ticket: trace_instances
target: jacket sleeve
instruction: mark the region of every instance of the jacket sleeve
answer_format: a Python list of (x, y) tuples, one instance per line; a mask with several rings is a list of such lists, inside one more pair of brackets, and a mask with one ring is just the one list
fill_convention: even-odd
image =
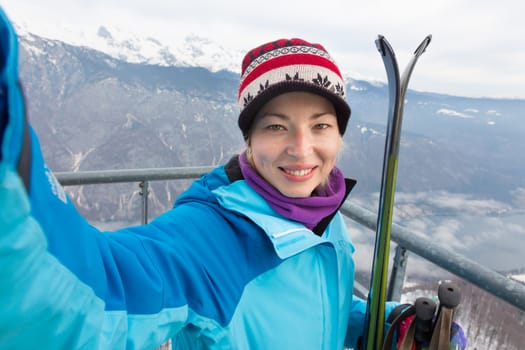
[[(87, 222), (78, 212), (44, 162), (37, 137), (25, 119), (25, 107), (18, 76), (17, 38), (5, 14), (0, 7), (0, 84), (2, 88), (0, 100), (0, 264), (2, 273), (0, 279), (0, 348), (87, 349), (153, 348), (179, 332), (186, 324), (189, 318), (188, 295), (198, 295), (193, 288), (193, 278), (202, 279), (207, 270), (200, 268), (198, 256), (184, 244), (178, 245), (185, 237), (175, 240), (171, 233), (181, 229), (181, 225), (159, 228), (153, 224), (110, 233), (101, 232)], [(199, 289), (203, 300), (214, 300), (213, 295), (218, 292), (211, 281)], [(212, 319), (216, 306), (212, 305), (208, 309)], [(24, 159), (24, 173), (20, 171), (20, 159)]]
[[(89, 349), (112, 348), (153, 348), (176, 334), (186, 323), (188, 316), (186, 293), (179, 278), (188, 267), (175, 257), (176, 252), (167, 243), (143, 234), (155, 232), (154, 225), (132, 228), (114, 233), (104, 233), (89, 225), (78, 213), (68, 198), (57, 195), (60, 185), (49, 182), (50, 174), (45, 174), (47, 168), (38, 162), (39, 150), (34, 147), (30, 197), (27, 193), (19, 175), (5, 163), (1, 163), (0, 200), (2, 207), (0, 222), (0, 265), (3, 271), (0, 286), (0, 302), (2, 306), (0, 317), (0, 344), (15, 348), (82, 348)], [(37, 146), (36, 137), (32, 145)]]
[[(46, 240), (41, 228), (31, 215), (25, 190), (17, 174), (3, 163), (0, 166), (0, 201), (2, 208), (0, 215), (0, 264), (2, 268), (2, 277), (0, 281), (0, 301), (2, 308), (0, 315), (0, 344), (7, 348), (99, 348), (104, 342), (109, 348), (125, 340), (120, 337), (93, 337), (99, 332), (112, 322), (111, 318), (116, 316), (104, 314), (104, 302), (95, 296), (91, 288), (81, 282), (47, 251)], [(125, 322), (113, 329), (114, 334), (119, 333), (119, 328), (125, 328)]]
[[(350, 317), (348, 330), (345, 341), (345, 346), (351, 349), (357, 349), (358, 339), (363, 336), (366, 315), (367, 301), (353, 295), (352, 307), (350, 313)], [(392, 311), (398, 304), (397, 302), (387, 302), (385, 306), (385, 321)]]
[[(10, 349), (19, 349), (39, 348), (43, 349), (102, 348), (112, 348), (125, 343), (126, 320), (117, 313), (106, 314), (104, 301), (94, 293), (92, 288), (84, 283), (53, 256), (49, 253), (47, 240), (41, 225), (33, 215), (29, 198), (26, 191), (28, 187), (28, 160), (26, 147), (27, 125), (25, 120), (23, 100), (18, 79), (18, 69), (17, 40), (13, 29), (4, 13), (0, 7), (0, 83), (2, 90), (0, 97), (0, 265), (1, 269), (0, 286), (0, 347)], [(19, 175), (24, 174), (24, 182)]]

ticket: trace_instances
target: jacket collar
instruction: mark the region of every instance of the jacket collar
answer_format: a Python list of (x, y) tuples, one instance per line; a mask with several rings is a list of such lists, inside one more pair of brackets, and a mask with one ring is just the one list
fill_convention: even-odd
[(272, 243), (277, 254), (282, 260), (316, 245), (327, 242), (327, 240), (317, 235), (300, 223), (284, 218), (273, 210), (261, 196), (257, 193), (243, 180), (239, 180), (225, 186), (220, 187), (212, 191), (215, 195), (222, 207), (239, 213), (247, 217), (251, 220), (264, 231)]

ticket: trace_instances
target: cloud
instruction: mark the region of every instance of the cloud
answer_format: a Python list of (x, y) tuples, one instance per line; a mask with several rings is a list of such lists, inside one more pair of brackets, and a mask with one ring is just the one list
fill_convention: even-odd
[(525, 211), (525, 188), (518, 187), (514, 192), (513, 190), (512, 194), (514, 199), (514, 201), (518, 207), (524, 209)]
[(465, 113), (459, 112), (453, 110), (442, 108), (443, 109), (439, 109), (436, 113), (441, 115), (453, 117), (457, 117), (467, 119), (471, 119), (474, 117), (470, 115)]
[[(519, 187), (513, 192), (514, 200), (511, 205), (496, 200), (479, 198), (469, 194), (440, 191), (409, 193), (396, 192), (394, 214), (394, 222), (401, 225), (416, 234), (420, 234), (437, 243), (494, 269), (504, 269), (520, 267), (522, 253), (525, 249), (525, 189)], [(377, 194), (366, 198), (353, 199), (358, 205), (370, 208), (376, 208)]]
[(414, 0), (365, 2), (361, 1), (326, 0), (320, 10), (316, 2), (267, 0), (262, 4), (250, 4), (235, 0), (215, 1), (210, 0), (177, 2), (162, 0), (141, 1), (133, 0), (124, 3), (113, 0), (72, 1), (62, 0), (3, 0), (2, 5), (14, 18), (40, 28), (55, 24), (90, 27), (112, 24), (158, 38), (163, 41), (178, 40), (190, 33), (197, 33), (235, 51), (245, 51), (261, 43), (281, 37), (297, 36), (323, 43), (336, 59), (343, 71), (357, 73), (362, 77), (386, 81), (383, 65), (374, 44), (377, 34), (384, 34), (393, 46), (403, 68), (415, 48), (427, 34), (433, 34), (433, 40), (415, 71), (410, 87), (421, 90), (465, 96), (520, 97), (525, 98), (525, 51), (520, 43), (525, 33), (522, 21), (525, 3), (515, 0), (505, 1), (505, 6), (486, 0), (476, 2), (445, 0), (431, 3)]
[[(513, 210), (511, 206), (505, 203), (492, 199), (478, 198), (471, 194), (461, 193), (453, 193), (445, 191), (434, 191), (430, 192), (405, 193), (403, 192), (396, 193), (395, 197), (396, 215), (405, 218), (411, 218), (422, 215), (436, 216), (457, 215), (458, 212), (464, 215), (480, 216), (487, 215), (497, 215), (509, 212)], [(518, 188), (514, 193), (518, 201), (525, 191)]]
[(362, 77), (386, 81), (383, 65), (373, 43), (378, 33), (385, 35), (394, 47), (401, 67), (405, 65), (418, 43), (428, 34), (433, 34), (433, 40), (412, 79), (411, 88), (464, 96), (525, 97), (525, 51), (520, 44), (525, 32), (521, 16), (525, 9), (525, 3), (518, 0), (506, 1), (505, 6), (491, 1), (461, 1), (445, 0), (428, 3), (415, 0), (363, 2), (359, 1), (327, 0), (322, 3), (298, 1), (266, 1), (262, 4), (249, 4), (239, 1), (190, 1), (176, 2), (161, 0), (120, 2), (115, 0), (70, 1), (64, 0), (2, 0), (2, 6), (15, 17), (42, 28), (49, 23), (98, 27), (109, 23), (137, 31), (167, 41), (193, 33), (209, 38), (221, 45), (236, 51), (245, 51), (261, 43), (281, 37), (298, 36), (325, 44), (345, 72), (356, 72)]

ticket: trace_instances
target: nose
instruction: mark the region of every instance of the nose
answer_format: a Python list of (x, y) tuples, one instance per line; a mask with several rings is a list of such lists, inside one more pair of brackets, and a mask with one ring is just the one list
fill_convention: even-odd
[(299, 159), (303, 159), (307, 157), (312, 152), (313, 148), (313, 142), (312, 135), (306, 130), (299, 129), (290, 134), (290, 138), (287, 149), (287, 154), (291, 156)]

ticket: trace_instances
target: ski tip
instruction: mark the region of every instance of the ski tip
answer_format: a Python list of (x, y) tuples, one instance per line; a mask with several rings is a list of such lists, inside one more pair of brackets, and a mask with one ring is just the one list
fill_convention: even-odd
[(386, 40), (384, 36), (379, 34), (376, 40), (375, 41), (376, 46), (379, 52), (384, 56), (385, 54), (385, 50), (384, 43)]
[(388, 54), (386, 53), (391, 53), (393, 56), (393, 50), (390, 44), (386, 38), (385, 37), (385, 36), (379, 34), (376, 40), (375, 41), (376, 46), (379, 52), (380, 52), (382, 56), (386, 56)]
[(432, 35), (430, 34), (428, 34), (416, 49), (414, 52), (414, 54), (417, 58), (418, 57), (423, 54), (430, 43), (432, 39)]

